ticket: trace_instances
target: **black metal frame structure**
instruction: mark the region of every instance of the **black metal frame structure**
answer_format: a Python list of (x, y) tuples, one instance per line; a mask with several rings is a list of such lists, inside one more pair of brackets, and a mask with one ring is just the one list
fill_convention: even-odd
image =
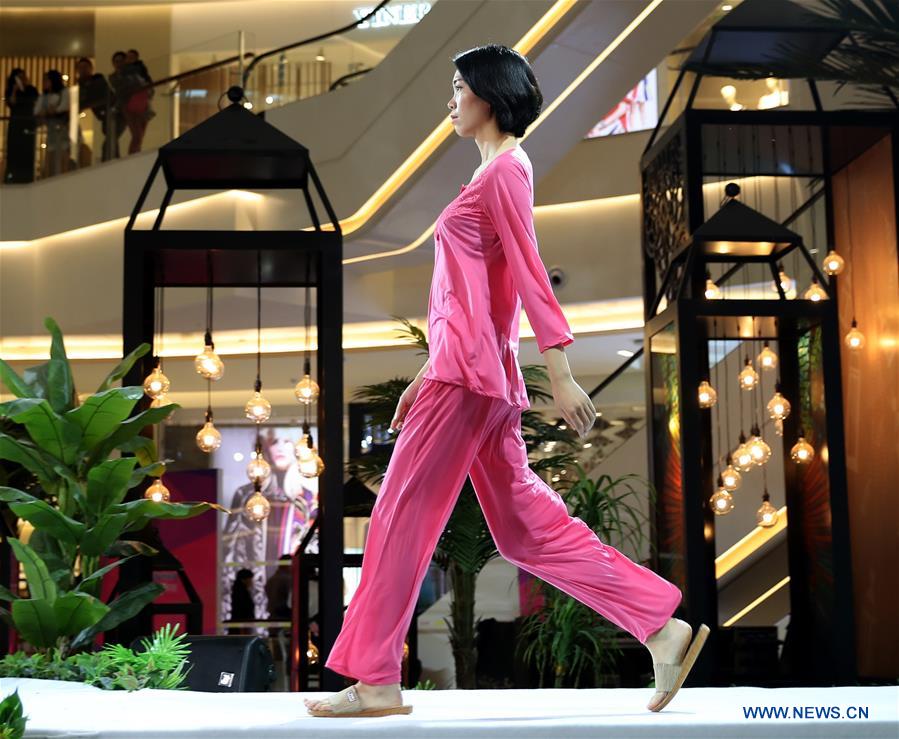
[[(650, 475), (659, 492), (652, 535), (662, 554), (675, 541), (683, 559), (684, 609), (690, 619), (713, 627), (710, 643), (693, 673), (698, 683), (719, 684), (727, 673), (719, 636), (715, 571), (714, 514), (707, 502), (714, 489), (711, 422), (699, 407), (696, 388), (709, 371), (707, 341), (746, 338), (737, 331), (736, 318), (754, 316), (763, 331), (761, 338), (779, 342), (783, 391), (787, 398), (800, 398), (799, 344), (814, 334), (821, 352), (813, 382), (823, 383), (823, 414), (816, 447), (826, 443), (829, 452), (824, 481), (811, 493), (804, 469), (789, 460), (789, 449), (799, 432), (795, 413), (785, 421), (784, 432), (790, 580), (791, 623), (783, 653), (781, 684), (829, 684), (856, 679), (851, 564), (844, 447), (842, 386), (835, 278), (824, 278), (801, 239), (784, 227), (822, 197), (827, 231), (814, 246), (823, 249), (834, 244), (834, 208), (831, 176), (884, 136), (892, 136), (894, 181), (899, 180), (899, 120), (889, 111), (732, 111), (687, 108), (646, 150), (641, 161), (642, 182), (645, 342)], [(727, 205), (710, 217), (704, 211), (703, 182), (760, 175), (820, 178), (821, 188), (781, 224), (765, 219), (784, 239), (772, 252), (740, 256), (722, 254), (707, 248), (708, 242), (726, 238), (728, 226), (737, 228), (731, 237), (739, 238), (747, 222), (726, 216)], [(733, 263), (716, 281), (722, 286), (748, 264), (767, 263), (777, 284), (776, 261), (797, 249), (831, 299), (817, 302), (802, 299), (788, 300), (778, 285), (777, 299), (710, 300), (703, 297), (707, 262)], [(677, 382), (672, 407), (678, 415), (680, 475), (674, 490), (664, 474), (665, 419), (650, 408), (660, 389), (658, 367), (654, 368), (653, 342), (666, 329), (673, 332)], [(747, 141), (753, 129), (777, 141), (770, 156), (735, 156), (733, 141)], [(791, 150), (780, 142), (789, 128), (799, 129), (815, 150), (791, 157)], [(729, 165), (724, 168), (714, 153), (723, 136), (727, 140)], [(817, 557), (831, 557), (825, 584)], [(827, 524), (819, 517), (824, 506)], [(663, 298), (668, 306), (658, 312)]]
[[(305, 287), (307, 282), (317, 290), (317, 381), (321, 389), (317, 405), (318, 449), (326, 467), (319, 479), (320, 583), (321, 636), (326, 654), (339, 633), (342, 616), (344, 450), (343, 446), (342, 261), (342, 235), (339, 222), (312, 163), (307, 149), (242, 106), (242, 90), (233, 87), (229, 94), (232, 104), (161, 149), (125, 229), (123, 338), (125, 355), (143, 342), (153, 343), (155, 287), (206, 287), (211, 280), (214, 287), (257, 287), (257, 256), (261, 267), (258, 279), (263, 287)], [(252, 190), (301, 189), (313, 230), (278, 231), (262, 230), (165, 230), (161, 226), (176, 190), (225, 190), (230, 189)], [(166, 188), (157, 217), (150, 230), (134, 228), (158, 172), (163, 171)], [(154, 359), (149, 353), (137, 362), (123, 382), (139, 385), (152, 369)], [(334, 230), (323, 230), (310, 190), (313, 185)], [(321, 679), (324, 689), (342, 688), (342, 677), (327, 670)], [(149, 633), (145, 613), (135, 619), (137, 632)], [(136, 580), (147, 579), (147, 569), (131, 573)], [(305, 659), (305, 649), (292, 654), (292, 659)], [(144, 487), (138, 487), (131, 494), (141, 496)]]

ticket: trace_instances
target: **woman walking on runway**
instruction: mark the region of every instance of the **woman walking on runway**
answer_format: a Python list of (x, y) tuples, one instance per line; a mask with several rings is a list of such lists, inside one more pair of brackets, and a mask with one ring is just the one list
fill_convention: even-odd
[(540, 112), (543, 97), (527, 59), (508, 47), (492, 44), (457, 54), (448, 107), (456, 134), (476, 142), (482, 160), (472, 179), (438, 217), (435, 229), (435, 261), (428, 306), (429, 359), (402, 395), (390, 428), (400, 432), (371, 515), (360, 580), (325, 666), (358, 682), (322, 700), (304, 699), (309, 712), (317, 716), (370, 716), (412, 712), (402, 701), (400, 675), (404, 641), (429, 562), (465, 480), (469, 475), (499, 553), (507, 560), (571, 595), (630, 633), (651, 650), (657, 689), (647, 708), (657, 710), (666, 705), (683, 682), (709, 630), (703, 624), (694, 640), (689, 623), (671, 617), (683, 597), (678, 587), (602, 542), (583, 521), (570, 515), (562, 498), (530, 469), (520, 427), (521, 411), (530, 407), (518, 362), (520, 310), (523, 304), (548, 370), (555, 404), (565, 421), (584, 438), (595, 421), (595, 409), (588, 395), (572, 378), (564, 348), (574, 340), (540, 257), (533, 222), (533, 170), (519, 140)]

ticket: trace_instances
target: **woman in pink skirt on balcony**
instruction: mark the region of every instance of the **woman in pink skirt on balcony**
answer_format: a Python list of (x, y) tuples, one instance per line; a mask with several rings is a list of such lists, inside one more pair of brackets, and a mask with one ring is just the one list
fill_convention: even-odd
[(523, 304), (548, 370), (555, 405), (567, 424), (585, 438), (597, 414), (589, 397), (572, 377), (564, 348), (573, 342), (573, 334), (556, 299), (538, 249), (533, 220), (533, 166), (518, 141), (541, 111), (542, 95), (527, 59), (508, 47), (491, 44), (456, 55), (449, 112), (456, 135), (474, 139), (483, 160), (470, 181), (440, 215), (435, 226), (435, 261), (428, 306), (429, 359), (400, 398), (391, 426), (399, 434), (372, 513), (359, 585), (346, 611), (342, 628), (324, 666), (358, 682), (324, 699), (304, 699), (309, 712), (317, 716), (370, 716), (412, 712), (402, 701), (400, 678), (404, 642), (429, 562), (465, 480), (469, 476), (501, 556), (574, 597), (636, 637), (652, 652), (657, 689), (647, 708), (659, 711), (680, 687), (709, 630), (703, 624), (694, 640), (689, 623), (671, 617), (683, 597), (678, 587), (602, 542), (583, 521), (570, 515), (562, 498), (530, 469), (520, 427), (521, 411), (530, 407), (518, 362), (520, 310)]

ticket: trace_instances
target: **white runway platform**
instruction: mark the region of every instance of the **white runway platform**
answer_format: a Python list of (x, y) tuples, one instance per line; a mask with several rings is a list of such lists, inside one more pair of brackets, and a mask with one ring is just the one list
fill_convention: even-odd
[[(547, 738), (592, 737), (793, 737), (899, 737), (899, 686), (770, 689), (754, 688), (684, 688), (664, 711), (655, 714), (644, 709), (652, 689), (440, 691), (404, 691), (404, 702), (415, 706), (412, 715), (353, 719), (317, 718), (306, 715), (301, 697), (318, 693), (219, 694), (179, 691), (146, 690), (132, 693), (94, 689), (80, 684), (40, 680), (0, 678), (0, 698), (18, 688), (28, 720), (25, 737), (128, 737), (178, 739), (197, 737), (266, 739), (270, 737), (345, 737), (364, 736), (480, 739), (484, 737)], [(802, 707), (809, 717), (745, 719), (744, 707)], [(868, 718), (846, 718), (849, 707), (867, 707)], [(840, 708), (840, 718), (813, 717), (816, 712)]]

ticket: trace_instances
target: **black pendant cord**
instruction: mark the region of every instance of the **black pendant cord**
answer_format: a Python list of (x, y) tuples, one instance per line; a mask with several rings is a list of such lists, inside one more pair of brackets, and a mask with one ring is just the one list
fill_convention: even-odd
[[(311, 308), (310, 271), (311, 257), (307, 255), (305, 275), (304, 310), (304, 330), (305, 334), (304, 343), (304, 355), (303, 376), (309, 375), (311, 380), (311, 368), (309, 336), (311, 321)], [(309, 409), (310, 403), (304, 403), (304, 433), (308, 435), (307, 447), (311, 449), (314, 445), (309, 424)]]
[[(808, 162), (809, 200), (814, 196), (812, 189), (814, 181), (813, 145), (811, 133), (811, 126), (806, 126), (807, 136)], [(813, 245), (817, 250), (817, 239), (816, 235), (817, 227), (817, 220), (815, 213), (816, 203), (812, 203), (812, 205), (808, 208), (811, 230)], [(798, 254), (795, 254), (794, 260), (798, 270)]]
[(214, 349), (214, 344), (212, 339), (213, 321), (213, 283), (212, 260), (211, 251), (207, 250), (207, 283), (206, 332), (204, 339), (205, 344)]
[[(759, 379), (756, 396), (757, 401), (756, 406), (758, 422), (758, 427), (760, 431), (760, 436), (764, 424), (763, 407), (763, 399), (764, 395), (763, 386), (763, 380), (765, 373), (764, 369), (760, 364)], [(762, 330), (760, 321), (758, 332), (758, 346), (759, 352), (764, 351), (764, 347), (762, 337)]]
[(212, 380), (207, 378), (207, 398), (208, 402), (206, 414), (206, 421), (210, 423), (213, 419), (213, 414), (211, 400), (212, 391), (211, 393)]
[[(727, 365), (727, 352), (726, 337), (722, 341), (722, 346), (723, 356), (721, 361), (725, 361), (724, 368), (724, 377), (725, 411), (726, 435), (728, 438), (730, 433), (729, 416), (729, 383), (729, 373)], [(730, 452), (730, 448), (728, 448), (728, 456)]]
[(164, 334), (165, 306), (165, 293), (164, 274), (163, 277), (163, 283), (160, 287), (160, 297), (159, 301), (160, 307), (159, 336), (159, 345), (158, 354), (157, 354), (161, 371), (164, 369), (163, 350)]
[(261, 250), (257, 250), (257, 368), (255, 385), (254, 386), (255, 392), (261, 392), (262, 385), (261, 378)]
[[(845, 166), (846, 174), (846, 216), (847, 238), (847, 261), (851, 261), (854, 249), (852, 233), (851, 207), (850, 162)], [(856, 317), (855, 313), (856, 305), (856, 276), (853, 269), (850, 281), (850, 291), (852, 322), (853, 328), (856, 324)]]
[[(723, 467), (724, 451), (721, 442), (721, 404), (720, 399), (715, 404), (716, 410), (717, 452), (716, 459), (720, 476)], [(713, 319), (713, 344), (716, 362), (714, 368), (714, 376), (716, 393), (720, 388), (719, 378), (720, 379), (719, 367), (721, 360), (718, 348), (717, 325), (717, 319)]]

